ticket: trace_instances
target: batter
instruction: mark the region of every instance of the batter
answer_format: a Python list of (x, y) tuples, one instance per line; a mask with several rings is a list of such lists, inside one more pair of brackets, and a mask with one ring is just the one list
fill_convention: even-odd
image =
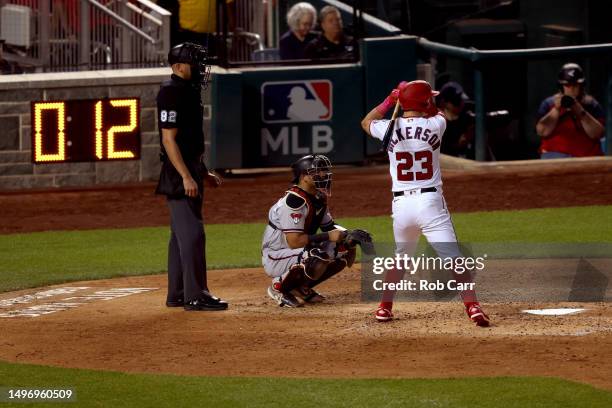
[[(429, 83), (420, 80), (400, 83), (382, 103), (367, 114), (361, 123), (364, 130), (373, 137), (382, 141), (391, 121), (382, 119), (389, 110), (399, 101), (404, 115), (396, 120), (387, 150), (389, 158), (389, 169), (392, 181), (393, 202), (392, 207), (393, 229), (397, 254), (412, 256), (422, 233), (441, 258), (461, 257), (456, 235), (443, 195), (439, 157), (442, 138), (446, 127), (446, 120), (443, 114), (438, 111), (433, 98), (439, 92), (433, 91)], [(477, 301), (474, 290), (464, 290), (461, 294), (469, 318), (479, 326), (489, 326), (489, 319)], [(394, 291), (386, 291), (375, 315), (377, 321), (388, 321), (393, 319), (392, 311)], [(403, 277), (404, 270), (394, 270), (386, 276), (387, 281), (397, 282)], [(468, 272), (461, 274), (455, 274), (461, 282), (468, 283), (471, 279)]]

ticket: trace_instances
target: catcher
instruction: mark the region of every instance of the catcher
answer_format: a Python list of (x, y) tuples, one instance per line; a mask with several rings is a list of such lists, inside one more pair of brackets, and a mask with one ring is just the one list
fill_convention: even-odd
[[(327, 200), (331, 193), (332, 174), (330, 160), (325, 156), (316, 154), (302, 157), (292, 165), (293, 177), (293, 186), (269, 209), (269, 221), (264, 233), (262, 247), (262, 261), (266, 274), (272, 278), (272, 283), (266, 293), (281, 306), (299, 307), (307, 303), (320, 303), (326, 298), (312, 288), (355, 263), (356, 245), (360, 245), (365, 253), (373, 253), (373, 246), (370, 234), (362, 230), (349, 231), (335, 224), (327, 206)], [(323, 232), (317, 233), (319, 229)]]

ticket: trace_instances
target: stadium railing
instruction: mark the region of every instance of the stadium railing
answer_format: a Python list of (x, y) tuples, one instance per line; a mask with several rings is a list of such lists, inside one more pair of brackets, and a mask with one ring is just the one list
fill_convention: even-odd
[[(170, 13), (150, 0), (76, 0), (51, 2), (51, 0), (1, 0), (0, 34), (6, 41), (6, 58), (22, 65), (31, 67), (26, 71), (67, 71), (114, 68), (147, 67), (158, 66), (164, 62), (170, 47)], [(14, 24), (15, 19), (21, 19), (26, 24)]]

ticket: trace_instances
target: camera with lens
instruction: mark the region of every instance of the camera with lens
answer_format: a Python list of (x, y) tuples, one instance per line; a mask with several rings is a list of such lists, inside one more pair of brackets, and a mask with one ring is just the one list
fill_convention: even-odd
[(560, 103), (563, 108), (571, 108), (575, 102), (575, 99), (572, 97), (568, 95), (564, 95), (561, 99)]

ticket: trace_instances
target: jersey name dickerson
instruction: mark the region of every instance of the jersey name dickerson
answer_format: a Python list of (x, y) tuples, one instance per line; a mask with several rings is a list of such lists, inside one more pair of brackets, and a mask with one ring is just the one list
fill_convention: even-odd
[[(392, 191), (398, 191), (441, 186), (441, 176), (439, 160), (440, 148), (443, 134), (446, 128), (446, 120), (441, 114), (428, 118), (398, 118), (389, 144), (388, 151), (390, 166), (390, 174), (393, 182)], [(376, 120), (371, 122), (370, 131), (373, 137), (382, 140), (390, 120)]]

